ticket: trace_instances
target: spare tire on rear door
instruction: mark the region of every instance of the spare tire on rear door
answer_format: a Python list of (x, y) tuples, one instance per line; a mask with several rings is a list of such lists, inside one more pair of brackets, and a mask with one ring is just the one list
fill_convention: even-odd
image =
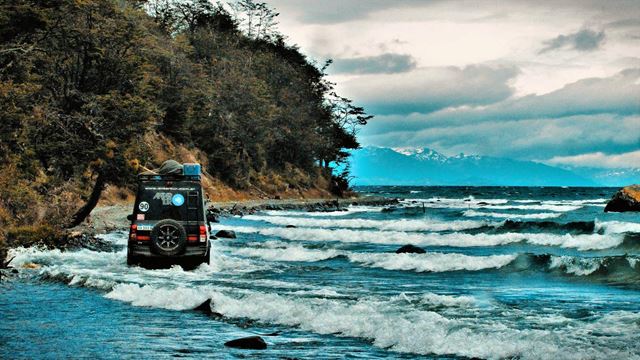
[(178, 223), (176, 220), (166, 219), (158, 222), (151, 231), (151, 245), (154, 252), (161, 255), (169, 256), (176, 255), (182, 252), (186, 245), (186, 232), (183, 226)]

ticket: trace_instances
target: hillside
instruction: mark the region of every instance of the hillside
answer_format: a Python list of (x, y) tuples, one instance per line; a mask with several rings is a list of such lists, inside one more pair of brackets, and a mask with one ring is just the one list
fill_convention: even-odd
[(326, 65), (311, 61), (277, 31), (276, 13), (265, 4), (244, 0), (229, 5), (202, 0), (184, 1), (56, 0), (52, 1), (12, 0), (0, 6), (0, 240), (25, 233), (57, 235), (57, 231), (81, 223), (101, 198), (124, 199), (135, 183), (135, 174), (145, 168), (154, 168), (167, 159), (202, 162), (206, 175), (205, 184), (209, 197), (216, 200), (275, 197), (325, 197), (345, 190), (345, 178), (333, 175), (329, 163), (342, 163), (348, 154), (344, 150), (357, 148), (355, 126), (364, 125), (369, 118), (362, 109), (334, 92), (333, 84), (325, 79)]
[(350, 168), (354, 178), (353, 183), (359, 185), (463, 185), (486, 186), (494, 185), (527, 186), (591, 186), (596, 185), (593, 181), (577, 175), (570, 171), (534, 162), (482, 156), (471, 156), (461, 155), (448, 157), (431, 149), (397, 149), (370, 147), (366, 147), (362, 149), (353, 151)]

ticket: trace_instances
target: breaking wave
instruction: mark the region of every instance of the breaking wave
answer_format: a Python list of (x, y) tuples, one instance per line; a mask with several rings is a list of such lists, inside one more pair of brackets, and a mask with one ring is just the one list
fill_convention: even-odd
[(417, 205), (429, 208), (478, 209), (505, 210), (549, 211), (558, 212), (567, 212), (577, 210), (586, 205), (590, 205), (592, 203), (584, 202), (573, 202), (569, 203), (548, 201), (548, 202), (531, 201), (531, 202), (521, 200), (517, 203), (511, 205), (509, 200), (503, 199), (475, 199), (471, 198), (461, 199), (432, 198), (430, 199), (411, 199), (403, 200), (401, 203), (405, 205)]
[[(487, 319), (448, 317), (431, 310), (428, 306), (451, 306), (474, 307), (475, 298), (467, 296), (456, 297), (436, 294), (412, 295), (401, 294), (390, 298), (367, 297), (354, 300), (323, 298), (311, 298), (267, 292), (249, 291), (239, 293), (203, 287), (195, 288), (180, 287), (169, 289), (131, 284), (119, 284), (105, 296), (139, 306), (155, 306), (175, 310), (191, 309), (204, 299), (211, 298), (212, 309), (230, 319), (252, 319), (263, 323), (285, 325), (320, 334), (334, 334), (370, 340), (374, 346), (400, 352), (428, 355), (477, 357), (486, 358), (516, 358), (527, 359), (550, 358), (576, 359), (585, 358), (629, 358), (635, 356), (630, 347), (623, 346), (611, 349), (611, 341), (624, 342), (632, 339), (605, 339), (589, 342), (580, 339), (583, 334), (606, 331), (612, 324), (619, 326), (631, 326), (640, 320), (640, 315), (632, 312), (620, 312), (607, 315), (591, 323), (585, 323), (562, 317), (562, 322), (572, 322), (574, 337), (558, 337), (554, 331), (534, 329), (522, 329)], [(159, 299), (175, 299), (170, 302)]]
[(403, 219), (395, 220), (348, 219), (331, 219), (309, 218), (297, 218), (278, 216), (266, 216), (250, 215), (243, 218), (250, 220), (262, 221), (276, 225), (292, 225), (300, 227), (314, 227), (329, 228), (331, 227), (361, 229), (367, 228), (384, 230), (405, 231), (456, 231), (480, 228), (483, 227), (500, 225), (497, 222), (465, 220), (451, 221), (442, 221), (430, 219), (414, 220)]
[(315, 241), (335, 241), (349, 243), (394, 244), (408, 244), (430, 246), (470, 247), (493, 246), (522, 242), (538, 245), (556, 246), (581, 250), (598, 250), (616, 247), (623, 243), (624, 236), (616, 235), (586, 234), (579, 235), (569, 234), (528, 233), (478, 234), (456, 233), (441, 234), (437, 233), (416, 233), (392, 231), (376, 231), (341, 229), (307, 228), (278, 228), (270, 227), (262, 228), (243, 226), (234, 227), (237, 232), (244, 233), (255, 233), (265, 236), (274, 236), (288, 240)]
[(543, 219), (556, 218), (562, 216), (562, 213), (531, 213), (523, 214), (505, 213), (501, 213), (489, 212), (472, 210), (468, 210), (463, 212), (463, 216), (470, 217), (488, 217), (499, 218), (532, 219)]
[(493, 268), (500, 268), (512, 262), (518, 255), (467, 256), (463, 254), (430, 252), (423, 254), (365, 253), (352, 254), (348, 255), (349, 260), (366, 266), (382, 268), (388, 270), (409, 270), (419, 272), (442, 272), (466, 270), (467, 271), (475, 271)]

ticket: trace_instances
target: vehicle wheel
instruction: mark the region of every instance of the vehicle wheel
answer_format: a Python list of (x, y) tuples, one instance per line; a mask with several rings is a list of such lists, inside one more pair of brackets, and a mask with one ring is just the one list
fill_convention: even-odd
[(176, 255), (182, 252), (186, 245), (186, 232), (182, 225), (180, 225), (176, 220), (165, 219), (167, 220), (162, 220), (157, 223), (152, 230), (151, 235), (151, 246), (154, 251), (155, 252), (161, 255), (169, 256)]

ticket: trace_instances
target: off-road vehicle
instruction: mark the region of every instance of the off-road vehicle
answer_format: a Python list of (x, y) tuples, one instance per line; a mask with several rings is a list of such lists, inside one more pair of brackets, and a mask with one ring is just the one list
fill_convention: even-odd
[(138, 187), (133, 212), (128, 218), (131, 222), (128, 242), (127, 265), (140, 265), (148, 267), (159, 267), (176, 264), (192, 269), (202, 263), (210, 263), (210, 226), (207, 220), (202, 186), (200, 164), (182, 164), (169, 159), (157, 171), (147, 171), (138, 175)]

